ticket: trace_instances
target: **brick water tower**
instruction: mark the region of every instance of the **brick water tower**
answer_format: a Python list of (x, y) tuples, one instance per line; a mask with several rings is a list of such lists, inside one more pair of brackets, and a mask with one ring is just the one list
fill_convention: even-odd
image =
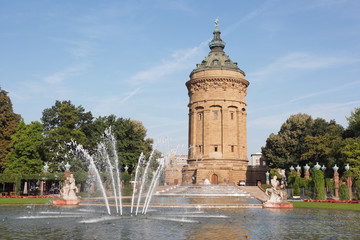
[(220, 37), (221, 33), (218, 28), (218, 22), (216, 19), (213, 39), (209, 44), (210, 52), (201, 63), (197, 65), (190, 75), (190, 80), (186, 82), (190, 101), (188, 105), (189, 109), (189, 142), (188, 165), (183, 168), (183, 184), (205, 184), (209, 182), (213, 184), (232, 184), (235, 182), (246, 181), (246, 173), (248, 164), (247, 153), (246, 105), (245, 98), (249, 84), (245, 77), (245, 73), (238, 67), (237, 63), (232, 61), (224, 51), (225, 44)]

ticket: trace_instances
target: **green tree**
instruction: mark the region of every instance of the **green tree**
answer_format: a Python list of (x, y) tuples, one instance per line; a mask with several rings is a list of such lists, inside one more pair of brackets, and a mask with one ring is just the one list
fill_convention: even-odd
[(2, 171), (3, 166), (6, 159), (6, 157), (10, 150), (10, 145), (12, 141), (11, 136), (15, 133), (16, 127), (17, 127), (19, 123), (21, 118), (19, 114), (16, 114), (13, 112), (12, 103), (8, 95), (7, 96), (8, 92), (0, 88), (0, 171)]
[(104, 117), (99, 117), (95, 119), (91, 127), (92, 135), (92, 146), (96, 145), (100, 141), (105, 129), (111, 127), (112, 132), (116, 140), (117, 151), (119, 159), (120, 168), (123, 169), (126, 165), (129, 167), (128, 172), (131, 173), (136, 166), (138, 158), (142, 152), (148, 156), (152, 150), (152, 146), (153, 140), (146, 137), (147, 130), (140, 121), (133, 120), (121, 118), (117, 118), (113, 115)]
[(360, 180), (360, 138), (349, 138), (347, 139), (346, 140), (346, 144), (342, 150), (342, 154), (345, 156), (346, 162), (348, 162), (351, 168), (351, 172), (352, 170), (353, 176), (356, 180)]
[(11, 144), (12, 149), (7, 156), (4, 166), (4, 173), (29, 174), (40, 173), (42, 169), (43, 165), (43, 150), (44, 138), (42, 134), (42, 125), (37, 121), (27, 125), (22, 120), (16, 130), (16, 133), (11, 136), (13, 140)]
[(350, 137), (360, 137), (360, 108), (355, 108), (354, 112), (351, 112), (350, 116), (346, 118), (349, 124), (347, 129), (349, 138)]
[(342, 200), (350, 200), (349, 191), (349, 189), (347, 185), (345, 184), (341, 184), (339, 188), (339, 199)]
[(329, 122), (320, 118), (313, 120), (308, 114), (299, 114), (290, 116), (283, 125), (282, 125), (277, 135), (272, 133), (266, 141), (266, 146), (262, 148), (262, 152), (270, 167), (286, 168), (298, 164), (302, 166), (306, 164), (313, 165), (317, 162), (324, 165), (329, 169), (335, 163), (340, 164), (343, 160), (343, 156), (341, 153), (341, 149), (344, 145), (342, 137), (344, 131), (343, 127), (339, 125), (333, 120)]
[(269, 165), (272, 166), (282, 168), (287, 168), (294, 164), (302, 164), (300, 157), (303, 151), (303, 145), (301, 144), (304, 140), (306, 136), (311, 134), (313, 121), (310, 115), (300, 113), (295, 115), (290, 116), (286, 121), (281, 127), (277, 135), (273, 134), (270, 135), (266, 142), (266, 146), (262, 148), (262, 152), (264, 156), (267, 160)]
[[(84, 129), (88, 130), (88, 127), (91, 123), (93, 118), (91, 112), (85, 112), (85, 109), (81, 106), (77, 107), (70, 102), (72, 101), (63, 101), (61, 102), (57, 100), (53, 106), (44, 110), (41, 119), (42, 120), (45, 138), (46, 154), (46, 158), (50, 163), (50, 169), (54, 171), (62, 170), (63, 164), (68, 161), (72, 167), (71, 168), (72, 171), (79, 171), (86, 170), (86, 163), (80, 161), (76, 158), (69, 157), (69, 151), (71, 147), (67, 144), (73, 140), (87, 148), (89, 144), (89, 136), (86, 135)], [(90, 134), (90, 130), (86, 133)]]

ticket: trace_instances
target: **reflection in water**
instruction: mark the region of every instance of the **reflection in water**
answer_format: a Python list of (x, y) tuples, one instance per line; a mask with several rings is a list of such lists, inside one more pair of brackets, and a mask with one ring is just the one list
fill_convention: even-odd
[(49, 206), (38, 206), (31, 208), (25, 206), (9, 207), (0, 206), (0, 219), (2, 223), (0, 227), (0, 239), (127, 239), (154, 239), (158, 240), (167, 239), (360, 239), (360, 212), (317, 209), (276, 210), (270, 209), (238, 209), (210, 210), (202, 209), (198, 211), (194, 209), (155, 209), (146, 216), (130, 216), (129, 209), (125, 207), (123, 216), (108, 216), (102, 206), (92, 206), (92, 208), (81, 206), (72, 210)]

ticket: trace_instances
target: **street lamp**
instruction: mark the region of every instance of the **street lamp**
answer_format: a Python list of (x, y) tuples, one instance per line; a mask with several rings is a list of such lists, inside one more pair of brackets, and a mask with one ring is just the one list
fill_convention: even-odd
[(314, 167), (316, 170), (319, 170), (321, 167), (318, 163), (317, 161), (316, 164)]
[(46, 161), (44, 168), (43, 166), (43, 172), (46, 173), (48, 172), (49, 166), (48, 167), (47, 163)]
[(124, 168), (127, 173), (129, 167), (126, 165)]
[(266, 177), (266, 184), (269, 184), (269, 177), (270, 173), (268, 171), (265, 173)]
[(347, 164), (345, 167), (345, 170), (348, 171), (350, 170), (350, 167), (348, 163)]
[(65, 166), (66, 171), (70, 171), (69, 170), (71, 166), (68, 162), (67, 162)]
[(321, 169), (324, 173), (326, 169), (326, 167), (324, 165), (321, 167)]
[(306, 173), (307, 172), (308, 172), (310, 168), (307, 163), (304, 167)]
[(292, 165), (290, 168), (291, 173), (294, 169), (294, 167)]

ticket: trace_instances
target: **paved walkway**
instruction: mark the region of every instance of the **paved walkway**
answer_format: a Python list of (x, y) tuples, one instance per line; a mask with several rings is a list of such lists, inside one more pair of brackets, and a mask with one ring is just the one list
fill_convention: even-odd
[(238, 186), (238, 188), (248, 193), (249, 193), (257, 199), (263, 202), (266, 202), (264, 201), (268, 200), (268, 196), (261, 190), (256, 186)]

